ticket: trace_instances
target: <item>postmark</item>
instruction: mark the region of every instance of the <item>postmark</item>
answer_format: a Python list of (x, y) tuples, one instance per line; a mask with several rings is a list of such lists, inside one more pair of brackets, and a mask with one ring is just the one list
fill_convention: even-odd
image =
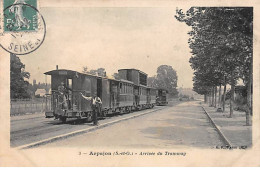
[(2, 13), (0, 16), (0, 23), (1, 21), (0, 30), (0, 46), (5, 50), (11, 53), (19, 55), (24, 55), (32, 52), (39, 48), (43, 42), (45, 38), (46, 32), (46, 25), (43, 17), (37, 9), (37, 0), (4, 0), (2, 6), (3, 8)]

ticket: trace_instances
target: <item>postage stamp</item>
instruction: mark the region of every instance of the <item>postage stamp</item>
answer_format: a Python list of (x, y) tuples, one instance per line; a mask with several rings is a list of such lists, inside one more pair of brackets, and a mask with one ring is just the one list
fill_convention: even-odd
[[(36, 31), (37, 27), (37, 11), (30, 7), (22, 4), (26, 4), (25, 1), (26, 0), (15, 0), (11, 1), (9, 0), (5, 0), (3, 6), (4, 4), (4, 9), (7, 9), (4, 12), (4, 30), (5, 32), (12, 31), (19, 31), (17, 32), (26, 31)], [(28, 0), (27, 3), (28, 4), (29, 4), (33, 7), (37, 8), (37, 5), (36, 0)]]
[(2, 11), (1, 17), (0, 36), (1, 37), (0, 42), (1, 47), (7, 51), (14, 54), (22, 55), (30, 53), (34, 51), (41, 46), (44, 40), (46, 32), (46, 27), (45, 22), (42, 16), (39, 12), (37, 8), (37, 0), (4, 0), (1, 5)]

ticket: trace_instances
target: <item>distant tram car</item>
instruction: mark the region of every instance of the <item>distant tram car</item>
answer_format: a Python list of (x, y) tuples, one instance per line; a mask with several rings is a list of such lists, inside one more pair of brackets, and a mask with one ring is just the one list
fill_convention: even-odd
[(168, 91), (164, 89), (157, 89), (156, 102), (156, 104), (160, 106), (167, 105), (168, 103), (167, 99), (167, 95)]
[(81, 94), (91, 97), (95, 94), (102, 99), (102, 107), (101, 114), (97, 117), (104, 117), (108, 114), (117, 113), (115, 112), (125, 113), (137, 110), (145, 109), (154, 107), (156, 103), (156, 89), (147, 86), (147, 74), (135, 69), (125, 69), (119, 70), (119, 74), (120, 80), (111, 79), (82, 73), (76, 71), (62, 69), (58, 69), (43, 73), (51, 76), (51, 94), (47, 95), (46, 100), (46, 113), (45, 111), (46, 118), (50, 118), (55, 117), (65, 123), (67, 118), (72, 118), (92, 120), (91, 102), (83, 98)]

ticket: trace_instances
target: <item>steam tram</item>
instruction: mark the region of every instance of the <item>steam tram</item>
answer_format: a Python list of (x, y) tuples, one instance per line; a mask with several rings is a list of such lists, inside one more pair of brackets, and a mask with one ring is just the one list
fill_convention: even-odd
[[(157, 90), (147, 86), (147, 74), (135, 69), (122, 69), (118, 71), (120, 80), (113, 79), (86, 74), (75, 71), (62, 69), (58, 69), (43, 73), (51, 76), (51, 94), (47, 95), (46, 100), (46, 113), (45, 111), (46, 118), (50, 118), (55, 117), (65, 123), (67, 118), (74, 118), (88, 120), (92, 120), (92, 111), (90, 102), (84, 99), (81, 94), (85, 96), (93, 96), (94, 94), (101, 98), (102, 102), (102, 107), (101, 114), (97, 117), (103, 117), (118, 112), (123, 113), (155, 107), (156, 101), (156, 96)], [(64, 87), (61, 93), (60, 87)]]

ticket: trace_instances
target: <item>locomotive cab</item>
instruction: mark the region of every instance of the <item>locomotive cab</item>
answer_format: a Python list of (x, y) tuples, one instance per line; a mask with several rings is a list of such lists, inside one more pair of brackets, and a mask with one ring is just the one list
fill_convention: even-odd
[(54, 70), (56, 71), (51, 71), (44, 74), (49, 75), (51, 75), (51, 94), (47, 94), (46, 101), (46, 107), (48, 102), (49, 104), (50, 108), (46, 108), (46, 110), (45, 114), (47, 118), (54, 117), (63, 119), (62, 118), (62, 114), (63, 116), (66, 112), (66, 111), (72, 108), (72, 93), (73, 79), (73, 75), (69, 74), (68, 73), (67, 71), (63, 70)]
[[(67, 70), (55, 70), (44, 73), (51, 76), (51, 94), (46, 95), (46, 106), (50, 106), (48, 109), (47, 107), (45, 112), (46, 118), (54, 117), (63, 121), (64, 123), (66, 120), (66, 118), (87, 118), (91, 116), (91, 106), (90, 102), (82, 98), (81, 93), (87, 96), (91, 96), (95, 93), (97, 93), (97, 88), (102, 87), (101, 82), (97, 77), (90, 75), (84, 75), (75, 71)], [(97, 95), (100, 96), (102, 95), (102, 91), (100, 90)]]

